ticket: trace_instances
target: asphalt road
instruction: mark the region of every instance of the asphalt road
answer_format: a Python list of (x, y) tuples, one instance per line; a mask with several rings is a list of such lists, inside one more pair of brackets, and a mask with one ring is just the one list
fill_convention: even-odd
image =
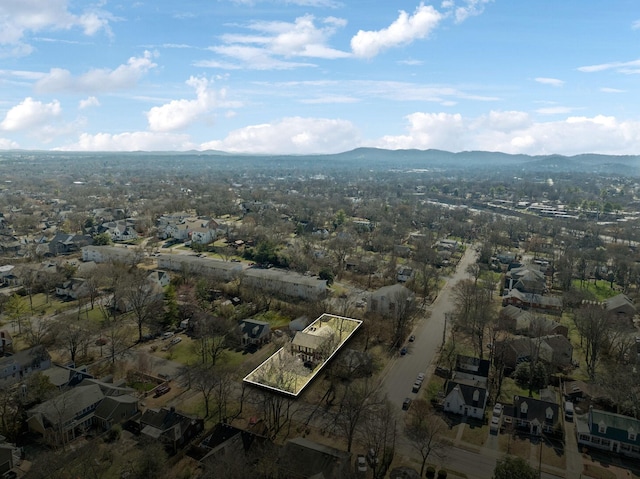
[(417, 394), (412, 392), (412, 386), (418, 373), (422, 372), (426, 374), (424, 385), (429, 382), (429, 367), (434, 360), (442, 344), (445, 321), (445, 313), (451, 312), (454, 306), (452, 289), (454, 284), (460, 280), (469, 277), (466, 268), (476, 260), (476, 253), (474, 248), (470, 246), (459, 263), (454, 274), (448, 278), (445, 285), (434, 302), (427, 309), (427, 313), (415, 323), (412, 334), (415, 334), (415, 341), (406, 343), (408, 351), (403, 357), (399, 355), (389, 363), (383, 378), (382, 388), (387, 394), (389, 400), (400, 408), (405, 398), (415, 399)]

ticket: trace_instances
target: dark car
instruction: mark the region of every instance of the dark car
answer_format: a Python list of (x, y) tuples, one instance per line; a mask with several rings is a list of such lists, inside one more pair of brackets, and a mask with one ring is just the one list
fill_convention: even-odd
[(408, 348), (404, 347), (400, 350), (400, 355), (404, 356), (405, 355), (407, 354), (407, 349)]
[(157, 387), (154, 396), (154, 398), (157, 398), (169, 392), (172, 389), (168, 386), (166, 385), (162, 385)]
[(411, 404), (412, 400), (409, 398), (405, 398), (402, 405), (402, 409), (406, 411), (407, 410), (408, 410)]
[(415, 340), (415, 335), (412, 334), (409, 338), (409, 342), (414, 342)]

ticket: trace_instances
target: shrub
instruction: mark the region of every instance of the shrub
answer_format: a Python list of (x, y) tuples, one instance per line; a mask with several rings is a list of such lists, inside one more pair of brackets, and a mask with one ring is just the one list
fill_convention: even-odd
[(437, 474), (437, 478), (440, 479), (446, 479), (447, 475), (447, 471), (443, 469), (440, 469)]
[(120, 425), (116, 424), (109, 430), (105, 438), (106, 442), (113, 442), (118, 441), (121, 435), (122, 429)]

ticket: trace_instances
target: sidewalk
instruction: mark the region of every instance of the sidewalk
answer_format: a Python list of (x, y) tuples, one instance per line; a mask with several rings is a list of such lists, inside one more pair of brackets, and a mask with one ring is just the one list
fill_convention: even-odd
[[(471, 451), (485, 457), (489, 457), (498, 460), (504, 457), (505, 453), (497, 448), (487, 439), (482, 446), (464, 441), (462, 439), (464, 429), (467, 425), (463, 422), (460, 426), (457, 432), (456, 437), (453, 441), (453, 446), (469, 451)], [(569, 471), (543, 463), (540, 468), (544, 474), (542, 477), (551, 478), (580, 479), (580, 475), (582, 471), (582, 466), (577, 470), (573, 470)], [(527, 458), (531, 466), (537, 470), (539, 466), (539, 444), (531, 443), (531, 447), (529, 457)], [(567, 462), (567, 469), (570, 467)], [(581, 479), (586, 479), (583, 475)]]

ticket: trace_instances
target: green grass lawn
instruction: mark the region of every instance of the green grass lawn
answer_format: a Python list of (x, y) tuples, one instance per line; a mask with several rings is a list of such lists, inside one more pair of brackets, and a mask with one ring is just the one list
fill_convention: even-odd
[[(61, 312), (76, 306), (77, 302), (73, 301), (65, 302), (58, 300), (54, 294), (49, 295), (49, 300), (47, 303), (47, 296), (43, 293), (40, 293), (32, 295), (33, 309), (34, 314), (51, 315), (56, 312)], [(23, 299), (27, 307), (30, 308), (30, 301), (27, 295)]]
[[(178, 362), (185, 365), (191, 365), (200, 363), (202, 359), (197, 350), (197, 346), (195, 341), (188, 337), (183, 335), (181, 342), (173, 346), (167, 351), (162, 351), (163, 344), (159, 346), (155, 353), (156, 354), (166, 359)], [(236, 352), (235, 350), (225, 349), (218, 360), (220, 364), (228, 367), (237, 368), (252, 357), (252, 355), (245, 355), (242, 351)]]
[[(529, 394), (528, 389), (524, 389), (519, 387), (512, 378), (504, 378), (501, 389), (499, 398), (497, 402), (504, 404), (513, 404), (513, 398), (515, 395), (524, 396), (528, 397)], [(539, 394), (537, 391), (533, 391), (533, 398), (539, 399)]]
[(574, 288), (581, 290), (589, 291), (594, 296), (597, 301), (603, 301), (611, 297), (615, 296), (619, 294), (619, 292), (612, 289), (609, 282), (604, 280), (588, 281), (583, 282), (579, 280), (573, 280), (572, 284)]
[(254, 317), (254, 319), (266, 322), (268, 322), (272, 330), (289, 324), (290, 318), (281, 314), (277, 311), (269, 310)]
[(439, 392), (444, 392), (445, 379), (433, 374), (425, 389), (426, 400), (430, 401), (431, 400), (436, 398)]

